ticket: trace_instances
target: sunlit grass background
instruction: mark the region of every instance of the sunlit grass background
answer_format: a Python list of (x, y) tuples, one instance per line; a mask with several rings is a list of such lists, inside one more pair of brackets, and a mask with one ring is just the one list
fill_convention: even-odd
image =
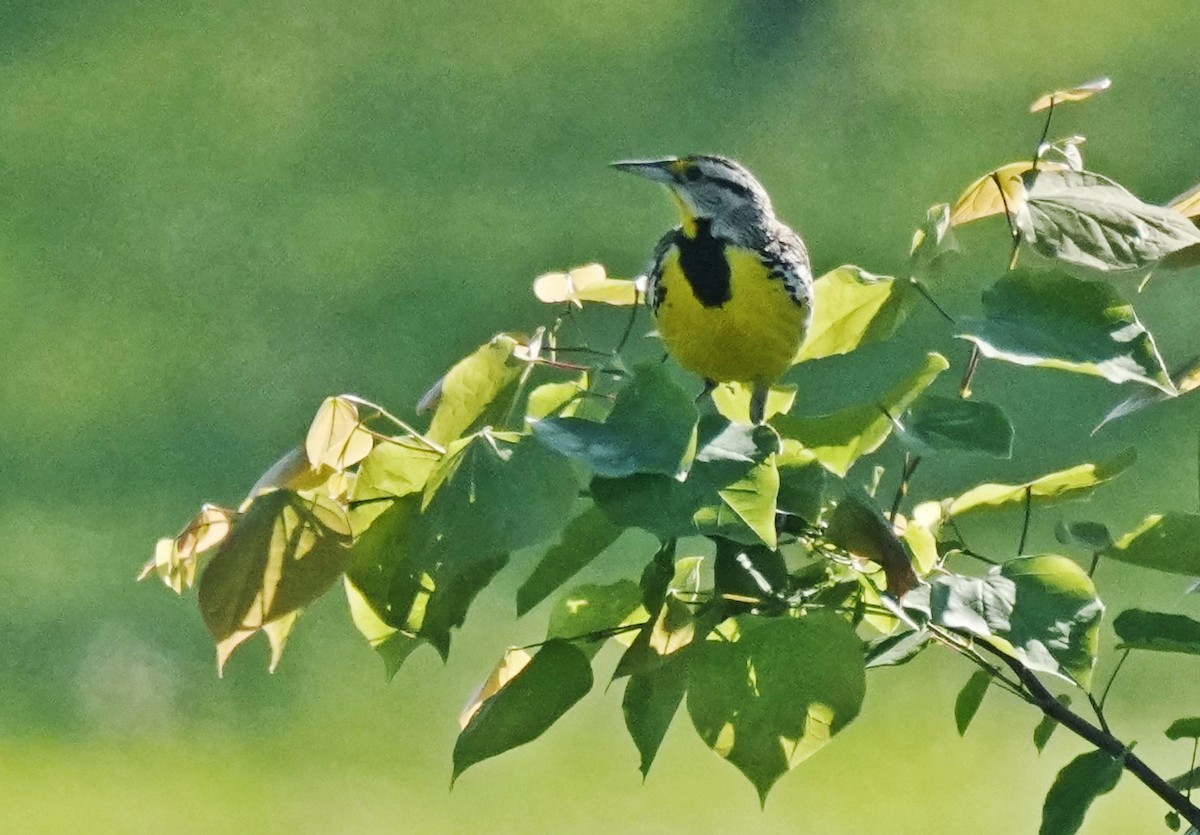
[[(863, 717), (826, 750), (780, 783), (762, 812), (751, 787), (700, 743), (681, 714), (645, 786), (620, 721), (620, 688), (598, 689), (540, 742), (475, 768), (447, 793), (457, 710), (506, 645), (541, 636), (544, 609), (513, 623), (511, 590), (532, 564), (519, 558), (473, 612), (447, 667), (423, 649), (390, 686), (333, 593), (302, 620), (279, 674), (268, 678), (258, 643), (236, 656), (221, 682), (198, 613), (159, 587), (131, 583), (156, 536), (175, 531), (205, 498), (231, 504), (300, 435), (324, 395), (349, 390), (395, 406), (401, 414), (450, 363), (501, 328), (529, 329), (548, 317), (526, 290), (534, 274), (596, 259), (631, 276), (671, 217), (662, 196), (604, 166), (625, 156), (713, 150), (741, 158), (768, 184), (781, 215), (805, 233), (820, 271), (848, 261), (878, 272), (901, 270), (910, 232), (929, 207), (993, 166), (1028, 154), (1041, 126), (1026, 106), (1039, 92), (1111, 74), (1113, 91), (1058, 114), (1055, 133), (1087, 133), (1086, 159), (1148, 200), (1164, 201), (1198, 181), (1195, 4), (1186, 0), (1067, 2), (710, 2), (529, 0), (492, 5), (440, 2), (13, 2), (0, 6), (0, 548), (0, 829), (12, 832), (333, 832), (1033, 832), (1052, 775), (1084, 747), (1061, 732), (1038, 759), (1029, 738), (1037, 716), (995, 690), (965, 740), (956, 738), (950, 707), (969, 671), (956, 659), (931, 657), (872, 677)], [(922, 470), (916, 487), (943, 496), (983, 478), (1019, 478), (1138, 445), (1139, 466), (1089, 505), (1065, 505), (1036, 518), (1033, 544), (1051, 549), (1054, 520), (1109, 517), (1122, 529), (1155, 508), (1195, 509), (1197, 402), (1174, 402), (1087, 437), (1097, 418), (1126, 393), (1094, 379), (984, 365), (977, 395), (1012, 407), (1019, 454), (998, 466), (965, 460)], [(1160, 733), (1173, 717), (1200, 712), (1200, 676), (1194, 661), (1134, 657), (1110, 702), (1120, 733), (1171, 775), (1188, 764)], [(867, 398), (844, 380), (885, 381), (929, 346), (961, 362), (966, 350), (925, 310), (898, 342), (804, 371), (803, 409)], [(1136, 302), (1172, 365), (1198, 352), (1192, 274), (1155, 281)], [(1004, 264), (1007, 231), (995, 220), (962, 236), (969, 251), (933, 287), (947, 307), (969, 311)], [(1133, 601), (1197, 615), (1200, 598), (1180, 598), (1181, 582), (1102, 565), (1099, 578), (1114, 608)], [(1093, 809), (1089, 833), (1150, 832), (1165, 809), (1130, 779)], [(629, 537), (588, 576), (618, 576), (645, 560), (649, 540)], [(1002, 554), (1014, 549), (1019, 519), (999, 517), (975, 531)]]

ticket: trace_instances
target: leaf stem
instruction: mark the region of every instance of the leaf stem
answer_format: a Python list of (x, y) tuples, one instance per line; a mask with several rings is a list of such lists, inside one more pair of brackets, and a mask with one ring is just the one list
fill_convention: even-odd
[(624, 348), (632, 332), (637, 316), (638, 311), (641, 306), (640, 291), (635, 290), (635, 302), (631, 307), (631, 311), (620, 339), (613, 351), (613, 355), (620, 354)]
[(944, 319), (952, 325), (957, 325), (957, 320), (940, 305), (927, 288), (916, 277), (910, 277), (909, 282), (935, 309)]
[(1024, 555), (1032, 513), (1032, 486), (1028, 484), (1025, 488), (1024, 515), (1021, 534), (1017, 551), (1017, 556)]
[(1098, 705), (1099, 709), (1103, 710), (1110, 691), (1121, 669), (1132, 650), (1127, 647), (1124, 651), (1113, 670), (1101, 694)]
[[(1015, 267), (1021, 239), (1020, 230), (1014, 225), (1014, 220), (998, 171), (992, 171), (991, 177), (996, 186), (1000, 196), (1006, 220), (1009, 228), (1012, 247), (1008, 268), (1010, 271)], [(1032, 166), (1036, 171), (1036, 155)]]
[(392, 422), (428, 448), (440, 454), (444, 454), (447, 449), (426, 437), (405, 421), (395, 416), (379, 405), (363, 398), (353, 395), (347, 394), (341, 396), (347, 400), (374, 410), (381, 416), (386, 418)]
[(969, 399), (972, 393), (970, 386), (977, 369), (980, 357), (980, 351), (977, 344), (972, 343), (971, 351), (968, 359), (967, 366), (964, 376), (960, 384), (960, 398), (965, 399)]

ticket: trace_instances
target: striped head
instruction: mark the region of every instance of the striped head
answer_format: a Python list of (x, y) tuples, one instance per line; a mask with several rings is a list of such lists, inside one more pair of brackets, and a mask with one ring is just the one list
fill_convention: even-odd
[(685, 232), (693, 235), (697, 220), (709, 221), (714, 232), (735, 239), (742, 237), (742, 232), (752, 227), (762, 228), (775, 218), (768, 193), (754, 176), (742, 165), (725, 157), (710, 155), (694, 155), (685, 157), (654, 160), (633, 160), (613, 163), (614, 168), (643, 176), (662, 184), (670, 191), (680, 210)]

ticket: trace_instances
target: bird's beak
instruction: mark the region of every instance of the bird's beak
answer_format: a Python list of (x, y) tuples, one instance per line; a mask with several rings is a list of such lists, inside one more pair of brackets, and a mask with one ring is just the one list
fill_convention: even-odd
[(677, 182), (675, 166), (678, 166), (679, 159), (672, 157), (655, 160), (632, 160), (613, 162), (611, 166), (620, 171), (630, 172), (667, 185)]

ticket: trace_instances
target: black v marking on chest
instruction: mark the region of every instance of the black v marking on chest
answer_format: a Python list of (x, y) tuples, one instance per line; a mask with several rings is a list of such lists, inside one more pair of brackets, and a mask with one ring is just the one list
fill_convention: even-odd
[(679, 265), (695, 296), (704, 307), (721, 307), (731, 299), (731, 270), (724, 252), (724, 242), (712, 236), (710, 220), (696, 220), (696, 235), (689, 237), (681, 231), (676, 233), (675, 244), (679, 251)]

